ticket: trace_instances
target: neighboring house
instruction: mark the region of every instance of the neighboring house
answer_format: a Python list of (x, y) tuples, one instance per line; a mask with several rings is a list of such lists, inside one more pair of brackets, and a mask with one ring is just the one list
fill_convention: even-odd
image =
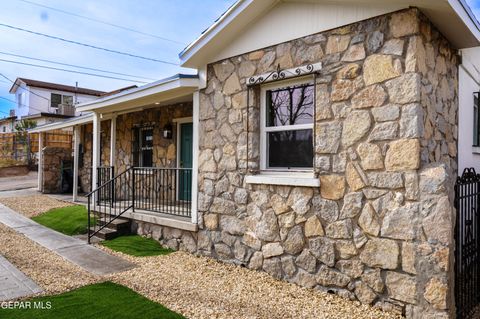
[[(132, 219), (136, 233), (151, 236), (171, 248), (182, 249), (245, 266), (300, 285), (331, 292), (388, 310), (402, 312), (409, 318), (447, 318), (462, 310), (463, 303), (454, 304), (454, 270), (465, 265), (454, 265), (454, 181), (462, 168), (478, 164), (473, 158), (478, 144), (477, 95), (480, 79), (476, 49), (463, 50), (480, 45), (479, 25), (463, 0), (383, 1), (300, 1), (240, 0), (180, 54), (182, 66), (198, 69), (198, 76), (180, 75), (78, 105), (78, 111), (92, 114), (37, 128), (35, 132), (74, 127), (75, 142), (74, 175), (85, 190), (96, 189), (89, 198), (89, 209)], [(52, 191), (50, 179), (54, 149), (42, 155), (38, 187), (45, 192)]]
[(10, 133), (14, 131), (15, 129), (15, 125), (17, 117), (15, 116), (8, 116), (10, 117), (5, 117), (0, 119), (0, 133)]
[(15, 94), (15, 100), (17, 104), (15, 110), (15, 115), (20, 119), (31, 119), (36, 121), (38, 125), (43, 125), (80, 114), (75, 111), (75, 105), (93, 100), (106, 93), (101, 91), (78, 87), (29, 79), (21, 78), (17, 78), (9, 91), (11, 94)]

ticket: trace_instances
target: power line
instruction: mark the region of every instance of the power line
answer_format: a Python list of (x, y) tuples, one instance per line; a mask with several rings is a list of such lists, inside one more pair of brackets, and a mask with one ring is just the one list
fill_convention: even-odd
[(133, 75), (122, 73), (115, 72), (99, 69), (88, 67), (71, 64), (65, 63), (57, 62), (50, 60), (37, 58), (21, 55), (10, 53), (0, 51), (0, 54), (5, 55), (27, 59), (44, 62), (60, 65), (67, 66), (75, 67), (76, 68), (89, 70), (106, 73), (111, 74), (126, 76), (130, 77), (139, 78), (155, 81), (156, 79), (140, 76)]
[(171, 62), (142, 56), (124, 52), (106, 48), (100, 47), (93, 45), (80, 42), (59, 37), (46, 34), (30, 30), (14, 26), (6, 24), (0, 23), (0, 26), (24, 32), (57, 40), (69, 43), (104, 51), (108, 52), (140, 59), (161, 63), (166, 64), (178, 66), (178, 64)]
[[(49, 105), (50, 103), (50, 99), (47, 98), (32, 91), (28, 89), (24, 88), (24, 89), (32, 94), (44, 99), (48, 101)], [(2, 77), (18, 87), (20, 87), (17, 83), (6, 76), (4, 74), (0, 73), (0, 77), (1, 75)]]
[(40, 112), (45, 112), (41, 110), (27, 105), (22, 103), (19, 103), (13, 100), (0, 96), (0, 100), (1, 99), (14, 103), (16, 105), (20, 105), (25, 106), (29, 108)]
[(149, 33), (141, 31), (136, 30), (132, 28), (122, 26), (97, 19), (81, 15), (64, 10), (59, 9), (51, 7), (31, 1), (25, 0), (17, 0), (19, 1), (33, 5), (49, 9), (50, 10), (60, 12), (69, 15), (84, 19), (102, 24), (110, 26), (124, 30), (148, 36), (178, 44), (185, 45), (185, 43), (175, 40), (164, 37)]
[(123, 81), (140, 83), (144, 84), (148, 83), (148, 82), (129, 79), (109, 76), (91, 73), (65, 69), (41, 65), (22, 62), (9, 60), (1, 59), (0, 58), (0, 62), (4, 62), (17, 64), (35, 67), (43, 68), (47, 69), (60, 71), (73, 73), (86, 75), (104, 78), (119, 80)]

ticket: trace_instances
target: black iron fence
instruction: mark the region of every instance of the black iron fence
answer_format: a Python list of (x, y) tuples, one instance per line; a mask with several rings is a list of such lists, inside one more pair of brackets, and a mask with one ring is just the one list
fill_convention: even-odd
[(463, 174), (457, 178), (455, 186), (455, 205), (457, 216), (455, 231), (455, 300), (456, 304), (457, 318), (476, 318), (480, 313), (479, 309), (480, 301), (480, 218), (478, 210), (480, 209), (480, 175), (476, 173), (472, 167), (464, 170)]
[(97, 171), (98, 177), (97, 188), (88, 194), (88, 217), (89, 239), (114, 220), (130, 209), (148, 211), (184, 217), (191, 217), (192, 179), (192, 169), (187, 168), (132, 167), (114, 177), (114, 167), (98, 167)]
[(133, 169), (134, 209), (138, 209), (163, 213), (173, 215), (191, 217), (191, 211), (192, 169), (183, 168), (167, 168), (145, 167), (136, 167)]
[[(97, 188), (99, 188), (115, 177), (115, 171), (113, 166), (102, 166), (97, 168)], [(107, 201), (114, 198), (114, 194), (115, 188), (111, 183), (100, 189), (97, 195), (97, 204), (101, 201)]]

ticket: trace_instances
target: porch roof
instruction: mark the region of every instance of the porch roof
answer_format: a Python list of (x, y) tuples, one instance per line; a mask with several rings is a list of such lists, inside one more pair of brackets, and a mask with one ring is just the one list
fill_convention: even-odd
[(104, 97), (77, 105), (76, 110), (81, 112), (90, 111), (101, 113), (122, 112), (144, 106), (159, 104), (191, 95), (199, 88), (199, 80), (198, 75), (178, 74), (173, 76), (135, 88)]
[(68, 119), (64, 121), (61, 121), (47, 124), (39, 126), (35, 128), (29, 130), (29, 132), (34, 133), (45, 132), (53, 130), (64, 129), (72, 127), (76, 125), (86, 124), (89, 123), (93, 122), (93, 113), (88, 113), (83, 115)]

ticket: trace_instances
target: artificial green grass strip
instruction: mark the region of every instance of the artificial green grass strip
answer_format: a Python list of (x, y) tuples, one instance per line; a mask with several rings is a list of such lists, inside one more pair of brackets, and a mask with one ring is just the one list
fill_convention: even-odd
[(118, 251), (130, 255), (140, 257), (144, 256), (148, 256), (165, 255), (170, 253), (174, 251), (167, 248), (162, 247), (158, 242), (153, 239), (144, 237), (137, 235), (131, 235), (129, 236), (124, 236), (118, 237), (114, 239), (100, 242), (105, 246), (115, 251)]
[[(19, 319), (85, 319), (132, 319), (136, 318), (149, 319), (171, 319), (184, 318), (183, 316), (168, 309), (163, 306), (140, 295), (128, 288), (111, 282), (105, 282), (87, 286), (65, 293), (57, 295), (36, 298), (29, 300), (31, 307), (26, 309), (4, 309), (0, 308), (0, 318)], [(34, 309), (36, 305), (41, 305), (45, 308), (48, 308), (48, 301), (52, 307), (49, 309)]]
[(31, 218), (35, 221), (40, 224), (50, 228), (67, 235), (72, 235), (85, 234), (87, 231), (88, 219), (87, 212), (86, 208), (82, 205), (74, 205), (76, 206), (71, 206), (53, 209), (43, 214)]

